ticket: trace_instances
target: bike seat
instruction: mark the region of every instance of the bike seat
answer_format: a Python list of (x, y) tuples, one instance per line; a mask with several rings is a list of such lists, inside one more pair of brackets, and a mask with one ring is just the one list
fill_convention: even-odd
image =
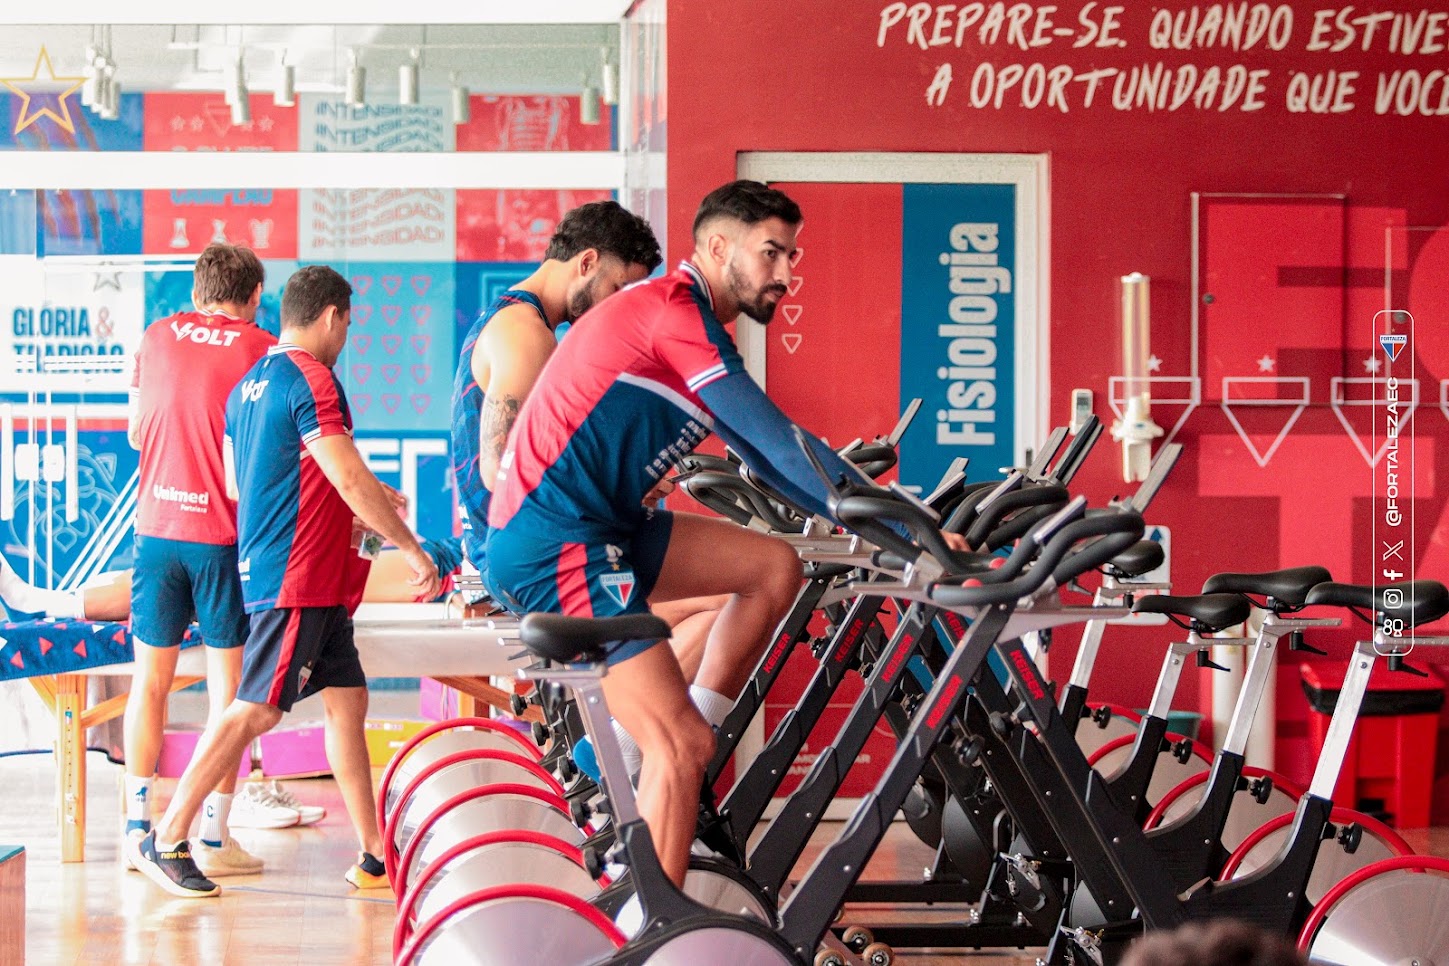
[(1216, 632), (1248, 620), (1252, 605), (1248, 599), (1236, 593), (1213, 593), (1193, 596), (1145, 595), (1135, 600), (1133, 608), (1134, 613), (1151, 613), (1185, 617), (1194, 621), (1194, 629), (1205, 633)]
[(605, 646), (615, 642), (668, 639), (672, 633), (669, 626), (661, 619), (651, 614), (628, 615), (608, 618), (587, 618), (531, 612), (519, 624), (520, 642), (536, 656), (560, 663), (601, 663), (605, 658)]
[(1305, 605), (1308, 593), (1317, 585), (1332, 580), (1328, 569), (1318, 566), (1306, 566), (1262, 573), (1222, 573), (1211, 576), (1203, 585), (1203, 594), (1228, 593), (1248, 594), (1270, 598), (1277, 605), (1267, 608), (1276, 611), (1279, 607), (1298, 608)]
[(1311, 590), (1306, 603), (1349, 607), (1373, 611), (1389, 619), (1402, 620), (1405, 627), (1412, 627), (1439, 619), (1449, 612), (1449, 589), (1439, 582), (1430, 580), (1418, 580), (1372, 586), (1329, 582), (1320, 583)]
[(1104, 565), (1102, 570), (1110, 576), (1120, 579), (1128, 579), (1141, 576), (1157, 568), (1163, 563), (1165, 556), (1160, 543), (1148, 539), (1136, 543)]

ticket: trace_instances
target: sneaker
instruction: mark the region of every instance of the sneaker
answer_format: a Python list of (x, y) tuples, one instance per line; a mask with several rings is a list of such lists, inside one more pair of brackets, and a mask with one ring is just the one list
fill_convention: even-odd
[(280, 781), (275, 779), (265, 784), (264, 789), (269, 792), (274, 800), (284, 806), (293, 809), (299, 813), (298, 826), (308, 826), (316, 823), (326, 816), (326, 811), (324, 807), (306, 804), (298, 800), (290, 790), (284, 787)]
[[(344, 874), (345, 880), (355, 888), (360, 890), (390, 888), (390, 880), (384, 865), (381, 861), (365, 853), (359, 853), (359, 861)], [(377, 871), (368, 871), (369, 866)]]
[(194, 861), (202, 874), (212, 879), (225, 876), (244, 875), (260, 873), (263, 869), (263, 860), (251, 854), (244, 849), (233, 839), (229, 838), (224, 846), (218, 847), (199, 841), (193, 848)]
[(149, 829), (131, 828), (126, 831), (122, 841), (121, 854), (122, 863), (128, 871), (138, 871), (133, 858), (134, 850), (148, 833)]
[(301, 817), (298, 810), (281, 803), (259, 783), (248, 783), (234, 797), (228, 823), (230, 828), (261, 829), (276, 829), (299, 825)]
[(127, 839), (127, 846), (131, 853), (131, 860), (137, 869), (168, 893), (183, 898), (199, 898), (219, 895), (221, 888), (203, 875), (195, 864), (187, 841), (183, 840), (173, 849), (163, 852), (157, 850), (154, 830), (139, 839)]

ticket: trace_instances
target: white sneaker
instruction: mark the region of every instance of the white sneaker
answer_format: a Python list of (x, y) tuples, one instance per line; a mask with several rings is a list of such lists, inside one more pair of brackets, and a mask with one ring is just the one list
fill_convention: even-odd
[(229, 839), (223, 847), (210, 846), (198, 840), (192, 848), (193, 859), (203, 875), (210, 879), (227, 876), (257, 874), (261, 872), (264, 865), (263, 860), (247, 852), (233, 839)]
[(247, 783), (234, 797), (228, 821), (229, 828), (274, 829), (291, 827), (299, 824), (301, 817), (298, 810), (283, 804), (261, 785), (257, 783)]
[(138, 828), (130, 830), (123, 835), (121, 854), (122, 862), (127, 871), (138, 871), (133, 856), (135, 848), (139, 846), (140, 841), (146, 836), (147, 831)]
[(298, 800), (292, 792), (283, 786), (279, 780), (273, 779), (265, 784), (264, 789), (270, 793), (273, 799), (284, 806), (296, 810), (299, 814), (298, 826), (306, 826), (315, 824), (325, 817), (327, 811), (324, 807), (306, 804)]

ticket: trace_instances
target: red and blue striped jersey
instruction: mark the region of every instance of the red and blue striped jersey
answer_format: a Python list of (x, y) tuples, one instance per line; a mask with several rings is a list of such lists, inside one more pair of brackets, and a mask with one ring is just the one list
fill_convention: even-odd
[(710, 432), (715, 419), (698, 393), (712, 382), (745, 369), (743, 360), (713, 309), (709, 288), (694, 266), (686, 262), (670, 274), (630, 286), (593, 307), (559, 345), (521, 411), (497, 478), (488, 518), (491, 527), (498, 530), (520, 515), (540, 517), (563, 533), (628, 530), (643, 513), (642, 499), (679, 459), (691, 452)]
[(353, 606), (360, 570), (351, 542), (353, 512), (306, 449), (309, 442), (329, 435), (350, 434), (353, 427), (343, 389), (335, 374), (306, 350), (283, 342), (257, 362), (232, 392), (226, 407), (226, 434), (233, 448), (238, 489), (238, 554), (247, 612), (286, 607)]

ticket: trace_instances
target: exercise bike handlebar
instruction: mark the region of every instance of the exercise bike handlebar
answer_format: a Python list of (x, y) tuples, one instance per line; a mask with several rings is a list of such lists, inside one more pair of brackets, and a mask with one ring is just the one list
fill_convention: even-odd
[[(964, 536), (971, 547), (985, 546), (995, 530), (1002, 525), (1007, 516), (1015, 511), (1036, 507), (1051, 506), (1058, 509), (1072, 498), (1065, 487), (1053, 484), (1039, 484), (1021, 487), (1013, 492), (1005, 493), (980, 510)], [(1021, 530), (1024, 534), (1028, 528)]]
[(748, 526), (758, 517), (773, 529), (776, 522), (787, 523), (782, 518), (777, 521), (775, 508), (765, 496), (736, 474), (703, 469), (681, 480), (685, 490), (699, 502), (741, 525)]
[[(1032, 595), (1047, 584), (1048, 579), (1059, 585), (1113, 557), (1140, 539), (1145, 527), (1140, 515), (1128, 510), (1082, 518), (1086, 500), (1080, 496), (1053, 517), (1041, 524), (1022, 539), (1017, 552), (1029, 554), (1039, 546), (1033, 565), (1019, 575), (1004, 581), (963, 586), (940, 584), (933, 586), (930, 596), (939, 604), (949, 607), (973, 607), (1014, 602)], [(1072, 552), (1076, 544), (1091, 540), (1088, 546)]]

